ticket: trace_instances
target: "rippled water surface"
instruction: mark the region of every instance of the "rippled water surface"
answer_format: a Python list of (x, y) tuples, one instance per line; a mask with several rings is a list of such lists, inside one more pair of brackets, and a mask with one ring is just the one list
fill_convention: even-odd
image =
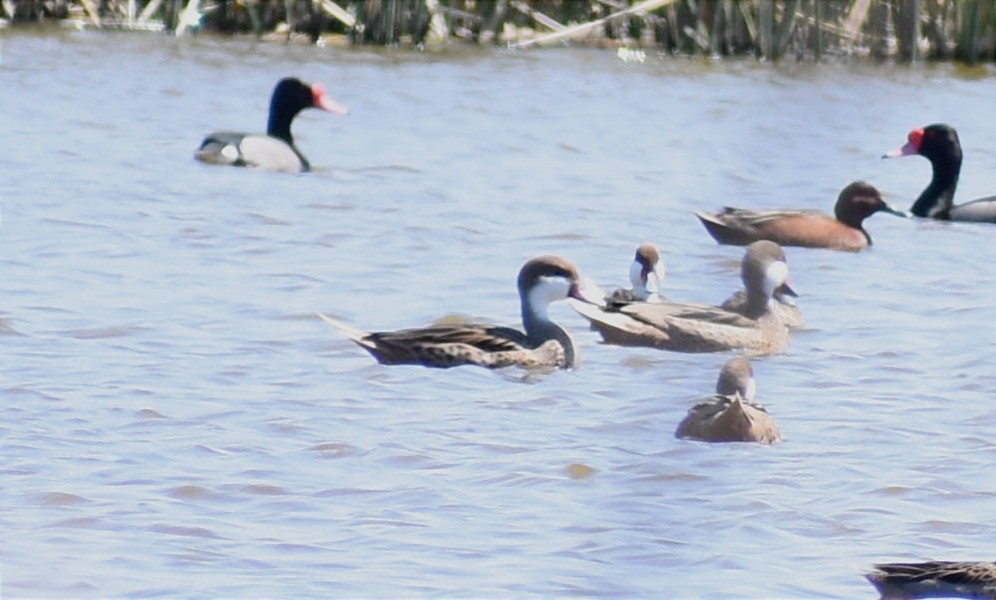
[[(517, 324), (515, 277), (521, 262), (539, 253), (561, 253), (608, 289), (624, 283), (635, 245), (650, 239), (664, 249), (670, 298), (718, 303), (737, 287), (740, 248), (716, 246), (690, 212), (724, 206), (830, 208), (841, 186), (865, 178), (906, 208), (930, 178), (924, 159), (878, 160), (914, 127), (943, 120), (959, 127), (966, 155), (959, 199), (996, 193), (996, 79), (992, 70), (707, 62), (651, 56), (643, 63), (623, 63), (611, 50), (464, 51), (441, 55), (328, 49), (158, 35), (12, 30), (0, 37), (0, 283), (0, 531), (0, 580), (4, 597), (448, 597), (874, 598), (861, 574), (873, 561), (928, 558), (992, 560), (996, 526), (996, 307), (996, 226), (915, 221), (877, 215), (867, 223), (876, 246), (861, 254), (789, 248), (789, 262), (809, 328), (795, 334), (787, 353), (754, 362), (761, 398), (786, 437), (780, 446), (712, 445), (673, 439), (674, 428), (689, 406), (712, 391), (724, 355), (691, 355), (605, 346), (566, 305), (551, 308), (583, 350), (581, 369), (540, 375), (382, 366), (315, 318), (319, 310), (372, 330), (412, 326), (456, 312)], [(190, 157), (205, 132), (220, 128), (263, 130), (270, 87), (287, 73), (322, 81), (352, 114), (303, 113), (294, 131), (317, 171), (298, 177), (202, 165)]]

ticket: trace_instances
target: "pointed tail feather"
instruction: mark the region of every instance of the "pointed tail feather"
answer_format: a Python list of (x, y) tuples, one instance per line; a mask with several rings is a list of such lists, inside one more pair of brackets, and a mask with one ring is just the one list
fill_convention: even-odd
[(700, 221), (709, 234), (718, 241), (720, 241), (724, 227), (723, 223), (718, 220), (714, 215), (702, 212), (697, 211), (693, 212)]
[(364, 347), (372, 348), (375, 346), (366, 339), (370, 334), (346, 323), (339, 321), (321, 313), (315, 313), (320, 318), (342, 334), (356, 343)]
[(745, 233), (731, 227), (714, 215), (696, 211), (694, 213), (708, 233), (720, 244), (737, 245), (746, 245), (755, 240)]
[(717, 217), (709, 213), (698, 211), (693, 211), (693, 214), (703, 221), (708, 221), (713, 223), (722, 224), (717, 218)]

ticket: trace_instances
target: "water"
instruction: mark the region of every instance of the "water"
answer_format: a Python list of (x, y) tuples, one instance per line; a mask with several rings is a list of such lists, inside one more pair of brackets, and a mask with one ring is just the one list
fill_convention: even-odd
[[(14, 29), (0, 40), (2, 158), (0, 425), (0, 580), (4, 597), (461, 597), (874, 598), (860, 573), (876, 560), (991, 559), (996, 526), (995, 308), (994, 227), (873, 217), (867, 224), (876, 246), (861, 255), (789, 248), (789, 262), (809, 329), (796, 333), (787, 353), (755, 362), (760, 398), (779, 422), (786, 441), (774, 447), (704, 444), (673, 439), (673, 429), (690, 405), (711, 391), (724, 355), (690, 355), (604, 346), (565, 305), (551, 311), (573, 333), (584, 357), (580, 370), (537, 376), (465, 368), (446, 371), (380, 366), (313, 316), (320, 310), (371, 330), (413, 326), (453, 312), (518, 323), (514, 278), (522, 261), (544, 252), (565, 255), (606, 288), (623, 284), (635, 245), (654, 240), (665, 252), (670, 298), (718, 302), (738, 286), (739, 249), (714, 245), (690, 213), (721, 206), (830, 208), (841, 186), (865, 178), (906, 208), (930, 178), (924, 159), (878, 160), (914, 127), (943, 120), (958, 126), (966, 153), (960, 201), (993, 193), (996, 77), (942, 66), (766, 65), (650, 57), (643, 63), (623, 63), (610, 50), (463, 51), (439, 55), (257, 44), (246, 41)], [(321, 81), (353, 111), (346, 117), (304, 112), (294, 129), (316, 172), (300, 177), (205, 166), (190, 159), (203, 134), (219, 128), (263, 130), (270, 87), (287, 73)]]

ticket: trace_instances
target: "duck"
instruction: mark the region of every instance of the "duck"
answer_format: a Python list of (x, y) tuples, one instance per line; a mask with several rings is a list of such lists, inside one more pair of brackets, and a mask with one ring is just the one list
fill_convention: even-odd
[(300, 111), (307, 108), (315, 108), (335, 114), (348, 114), (347, 108), (329, 97), (324, 86), (319, 83), (308, 84), (297, 78), (287, 77), (280, 80), (274, 88), (271, 98), (267, 134), (263, 135), (229, 131), (217, 131), (206, 136), (195, 153), (195, 158), (205, 163), (254, 168), (294, 174), (310, 171), (310, 163), (296, 146), (291, 133), (291, 123)]
[(741, 314), (710, 305), (667, 302), (655, 303), (634, 303), (616, 307), (570, 301), (571, 307), (589, 321), (602, 337), (605, 343), (626, 346), (640, 346), (680, 352), (712, 352), (739, 349), (762, 355), (782, 351), (788, 344), (788, 327), (775, 307), (776, 297), (793, 298), (798, 296), (788, 282), (788, 267), (783, 249), (774, 242), (763, 240), (747, 245), (741, 265), (741, 278), (747, 292)]
[(548, 317), (548, 306), (551, 302), (572, 298), (581, 302), (600, 303), (586, 287), (578, 270), (570, 261), (558, 256), (546, 255), (528, 260), (520, 269), (517, 282), (524, 332), (511, 328), (474, 323), (440, 324), (417, 328), (371, 333), (363, 331), (323, 314), (318, 316), (372, 355), (380, 363), (386, 365), (417, 365), (440, 368), (474, 365), (494, 369), (509, 367), (520, 367), (528, 369), (573, 369), (579, 364), (579, 355), (568, 332)]
[(716, 395), (693, 406), (677, 427), (674, 435), (679, 438), (709, 442), (753, 442), (769, 444), (781, 441), (780, 430), (764, 407), (754, 402), (756, 388), (751, 361), (745, 357), (736, 357), (727, 361), (722, 367), (716, 386)]
[(844, 187), (839, 194), (835, 204), (833, 218), (819, 210), (806, 209), (790, 210), (754, 210), (726, 207), (719, 213), (712, 214), (701, 212), (694, 213), (711, 236), (720, 244), (735, 245), (746, 245), (757, 240), (766, 239), (776, 242), (783, 246), (792, 246), (850, 251), (860, 251), (872, 245), (872, 239), (863, 226), (864, 219), (876, 213), (881, 212), (906, 217), (906, 213), (889, 205), (874, 186), (864, 181), (855, 181)]
[(958, 182), (963, 155), (957, 132), (952, 126), (945, 124), (933, 124), (920, 128), (914, 129), (908, 133), (906, 144), (882, 155), (882, 159), (918, 155), (928, 158), (932, 166), (932, 178), (909, 211), (916, 217), (955, 221), (996, 223), (996, 196), (981, 198), (959, 205), (954, 205), (954, 197)]
[(921, 598), (966, 598), (980, 600), (996, 600), (996, 562), (927, 561), (916, 563), (882, 563), (874, 565), (874, 569), (864, 576), (878, 590), (883, 600), (909, 600)]
[[(648, 242), (639, 246), (630, 268), (631, 289), (617, 289), (606, 297), (606, 309), (611, 310), (628, 303), (639, 302), (659, 303), (667, 300), (658, 292), (666, 272), (657, 246)], [(800, 309), (791, 298), (777, 291), (774, 298), (778, 301), (773, 308), (785, 322), (788, 327), (794, 329), (804, 328), (805, 322)], [(720, 305), (722, 309), (741, 314), (745, 313), (747, 302), (746, 291), (741, 288)], [(708, 305), (697, 305), (703, 307)]]
[(658, 247), (652, 243), (646, 242), (637, 247), (629, 272), (632, 289), (617, 289), (605, 298), (608, 304), (619, 305), (635, 302), (645, 302), (656, 303), (662, 301), (658, 291), (665, 275), (665, 270)]

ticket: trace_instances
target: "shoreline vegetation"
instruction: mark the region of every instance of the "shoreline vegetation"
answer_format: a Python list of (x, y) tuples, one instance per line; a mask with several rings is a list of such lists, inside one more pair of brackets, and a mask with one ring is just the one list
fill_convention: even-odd
[(220, 34), (251, 34), (259, 38), (336, 45), (361, 45), (435, 47), (461, 43), (519, 47), (570, 44), (647, 49), (675, 55), (810, 60), (854, 56), (907, 61), (952, 60), (968, 63), (996, 62), (996, 0), (0, 0), (0, 25), (15, 27), (23, 24), (55, 21), (71, 27), (161, 31), (180, 36), (202, 31)]

